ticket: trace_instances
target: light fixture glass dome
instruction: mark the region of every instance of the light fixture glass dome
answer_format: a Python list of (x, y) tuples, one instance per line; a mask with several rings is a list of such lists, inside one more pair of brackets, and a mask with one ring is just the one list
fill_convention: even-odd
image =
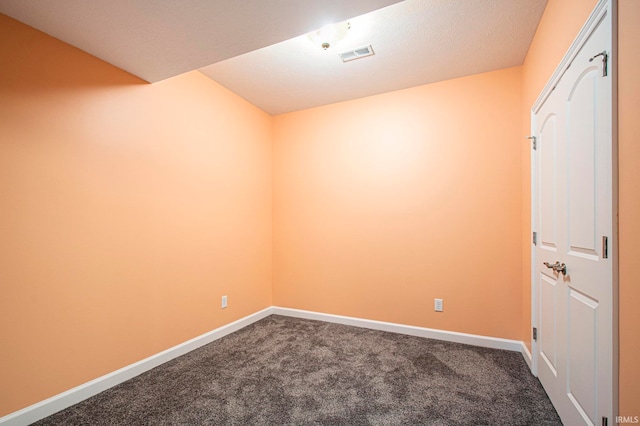
[(349, 22), (346, 21), (338, 23), (325, 25), (321, 28), (308, 34), (309, 39), (316, 45), (321, 47), (326, 50), (330, 47), (336, 45), (341, 40), (345, 38), (350, 27)]

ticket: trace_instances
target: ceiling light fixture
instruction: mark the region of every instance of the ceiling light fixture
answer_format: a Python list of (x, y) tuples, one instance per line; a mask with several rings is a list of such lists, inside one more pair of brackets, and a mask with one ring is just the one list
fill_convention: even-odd
[(345, 21), (343, 22), (326, 25), (319, 29), (308, 34), (308, 38), (316, 45), (320, 46), (325, 50), (332, 46), (333, 46), (346, 37), (347, 33), (350, 28), (349, 22)]

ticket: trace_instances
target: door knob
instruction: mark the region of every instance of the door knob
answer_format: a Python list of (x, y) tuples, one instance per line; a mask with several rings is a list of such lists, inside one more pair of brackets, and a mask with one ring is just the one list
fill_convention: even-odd
[(560, 272), (564, 275), (566, 275), (566, 267), (565, 263), (562, 263), (562, 264), (558, 261), (557, 260), (555, 264), (551, 264), (547, 262), (544, 262), (544, 265), (548, 268), (552, 269), (556, 272)]

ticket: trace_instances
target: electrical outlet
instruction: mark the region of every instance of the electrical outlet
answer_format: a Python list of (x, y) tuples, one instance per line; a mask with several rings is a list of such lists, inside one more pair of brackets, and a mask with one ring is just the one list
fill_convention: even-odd
[(437, 312), (442, 312), (443, 310), (443, 299), (434, 299), (434, 310)]
[(226, 308), (228, 303), (228, 300), (227, 295), (223, 295), (221, 299), (221, 308)]

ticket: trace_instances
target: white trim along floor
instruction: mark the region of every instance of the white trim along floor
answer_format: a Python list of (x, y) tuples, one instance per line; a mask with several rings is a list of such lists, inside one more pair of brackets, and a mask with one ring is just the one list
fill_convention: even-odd
[(521, 352), (527, 364), (531, 367), (531, 353), (522, 341), (513, 340), (440, 330), (365, 319), (272, 306), (228, 324), (132, 364), (25, 408), (0, 418), (0, 426), (20, 426), (27, 425), (60, 411), (171, 360), (241, 329), (270, 315), (278, 315), (315, 320), (433, 339), (504, 350)]

